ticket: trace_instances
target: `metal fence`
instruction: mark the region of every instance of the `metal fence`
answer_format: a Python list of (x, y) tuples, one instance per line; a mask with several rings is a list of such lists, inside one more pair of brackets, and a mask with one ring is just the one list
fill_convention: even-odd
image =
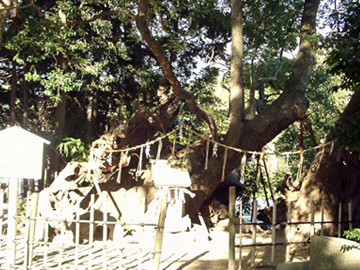
[[(277, 202), (273, 204), (271, 223), (258, 222), (257, 217), (257, 200), (253, 201), (251, 222), (244, 222), (243, 217), (243, 204), (241, 200), (240, 205), (240, 215), (238, 221), (239, 228), (236, 232), (235, 203), (236, 196), (234, 187), (230, 187), (229, 196), (229, 212), (230, 216), (229, 237), (229, 257), (228, 270), (235, 270), (235, 268), (240, 270), (255, 269), (274, 269), (279, 262), (288, 262), (292, 260), (291, 255), (291, 248), (295, 246), (302, 246), (306, 254), (309, 254), (308, 246), (310, 238), (316, 232), (322, 236), (326, 234), (325, 228), (327, 224), (337, 224), (337, 236), (340, 237), (345, 226), (351, 230), (354, 224), (360, 222), (353, 220), (352, 216), (353, 212), (353, 205), (351, 201), (345, 204), (338, 203), (338, 220), (325, 220), (324, 215), (324, 201), (322, 201), (320, 208), (320, 220), (316, 220), (315, 208), (315, 204), (312, 203), (308, 213), (309, 217), (309, 221), (299, 222), (293, 221), (292, 212), (292, 203), (287, 208), (286, 221), (277, 221)], [(309, 236), (307, 241), (293, 241), (294, 234), (296, 237), (296, 227), (300, 225), (308, 227), (307, 235)], [(269, 236), (266, 240), (262, 239), (258, 240), (258, 226), (265, 226), (270, 227)], [(257, 259), (257, 252), (263, 248), (267, 248), (270, 254), (259, 263)], [(250, 249), (247, 258), (248, 263), (244, 263), (244, 249)], [(250, 234), (245, 237), (243, 232), (245, 227), (250, 227)], [(347, 210), (347, 220), (341, 219), (344, 215), (343, 211), (346, 206)], [(235, 251), (237, 247), (239, 251), (238, 256)], [(282, 256), (277, 256), (280, 251)], [(280, 233), (284, 237), (278, 237)], [(236, 239), (240, 243), (236, 244)], [(285, 247), (285, 249), (280, 249), (280, 247)], [(236, 236), (238, 233), (238, 239)]]

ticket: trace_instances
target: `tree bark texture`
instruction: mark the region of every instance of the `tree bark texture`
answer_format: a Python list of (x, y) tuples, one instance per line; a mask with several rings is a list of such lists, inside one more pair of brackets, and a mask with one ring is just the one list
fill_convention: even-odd
[[(284, 90), (280, 97), (253, 119), (249, 121), (244, 122), (244, 125), (232, 125), (228, 133), (237, 134), (237, 136), (231, 144), (236, 147), (244, 150), (253, 151), (261, 151), (262, 147), (272, 140), (283, 130), (287, 128), (290, 124), (303, 118), (308, 107), (308, 102), (305, 96), (305, 92), (312, 70), (315, 56), (313, 45), (309, 40), (312, 36), (309, 33), (315, 33), (315, 24), (319, 0), (305, 0), (301, 29), (300, 50), (294, 64), (293, 72), (285, 85)], [(219, 158), (211, 157), (209, 161), (209, 170), (204, 170), (205, 152), (205, 142), (199, 142), (191, 148), (190, 153), (191, 172), (193, 184), (191, 188), (197, 195), (194, 200), (190, 201), (188, 209), (196, 212), (206, 198), (210, 196), (221, 180), (224, 153), (224, 149), (220, 148), (218, 152)], [(225, 170), (225, 174), (229, 173), (240, 164), (242, 155), (232, 151), (228, 151), (227, 162)], [(303, 34), (305, 30), (307, 34)]]
[(61, 139), (62, 140), (64, 133), (65, 122), (66, 114), (66, 94), (64, 91), (60, 91), (60, 101), (57, 106), (56, 111), (56, 117), (55, 132), (60, 143)]
[[(304, 6), (300, 46), (300, 51), (296, 59), (293, 72), (286, 84), (283, 92), (277, 100), (250, 121), (235, 123), (231, 126), (228, 134), (235, 134), (229, 143), (226, 139), (220, 141), (241, 149), (251, 151), (261, 151), (264, 146), (295, 121), (302, 119), (308, 107), (308, 102), (305, 97), (305, 91), (313, 67), (314, 55), (312, 45), (309, 40), (315, 31), (315, 23), (319, 0), (306, 0)], [(211, 157), (213, 144), (210, 145), (208, 170), (205, 169), (206, 151), (206, 141), (198, 140), (188, 149), (189, 159), (189, 170), (192, 180), (191, 191), (197, 195), (194, 199), (186, 198), (186, 211), (192, 216), (196, 215), (206, 199), (210, 197), (222, 178), (224, 155), (225, 148), (219, 147), (218, 157)], [(137, 26), (143, 38), (152, 51), (159, 63), (176, 96), (187, 100), (192, 111), (211, 125), (212, 118), (206, 118), (206, 113), (198, 108), (195, 101), (189, 93), (183, 91), (179, 82), (175, 76), (164, 52), (152, 35), (148, 27), (146, 19), (148, 0), (140, 0), (139, 13), (136, 20)], [(120, 138), (116, 143), (116, 147), (123, 146), (132, 146), (141, 144), (152, 138), (161, 126), (167, 127), (166, 122), (171, 123), (172, 117), (160, 117), (162, 112), (167, 112), (167, 108), (161, 104), (161, 109), (142, 115), (140, 120), (135, 118), (130, 121), (123, 127), (121, 126), (111, 134)], [(225, 175), (240, 165), (242, 154), (229, 150), (225, 170)], [(120, 186), (114, 181), (108, 181), (116, 178), (116, 172), (119, 156), (113, 158), (113, 164), (104, 171), (109, 177), (104, 183), (110, 186)], [(129, 181), (127, 188), (137, 185), (142, 185), (142, 181)], [(135, 168), (139, 159), (133, 158), (128, 167)], [(129, 169), (125, 169), (122, 174), (130, 179)], [(177, 151), (177, 157), (181, 158), (185, 151)], [(122, 179), (121, 185), (125, 185), (126, 180)], [(111, 137), (109, 146), (113, 145)]]
[[(232, 41), (231, 52), (232, 50), (231, 59), (231, 64), (230, 68), (231, 72), (230, 91), (229, 115), (230, 121), (230, 125), (229, 132), (227, 138), (227, 143), (231, 145), (236, 140), (237, 136), (236, 130), (240, 127), (241, 128), (243, 121), (245, 117), (244, 112), (244, 94), (243, 69), (243, 30), (242, 7), (242, 0), (231, 0), (231, 35)], [(237, 128), (231, 127), (233, 126)]]
[(95, 91), (91, 91), (87, 99), (88, 100), (87, 109), (87, 113), (86, 111), (87, 117), (86, 116), (87, 122), (87, 130), (88, 136), (90, 139), (94, 139), (96, 135), (95, 134), (95, 130), (94, 128), (96, 123), (97, 115), (97, 94)]
[(10, 126), (14, 126), (16, 122), (16, 103), (17, 85), (17, 65), (15, 61), (12, 61), (12, 71), (11, 84), (10, 103)]
[(23, 129), (27, 130), (28, 128), (29, 107), (29, 90), (28, 83), (25, 78), (25, 74), (29, 71), (29, 66), (26, 62), (26, 64), (24, 68), (23, 88), (23, 110), (22, 125)]
[[(353, 220), (360, 220), (360, 166), (359, 153), (355, 151), (348, 151), (340, 144), (338, 138), (332, 138), (335, 142), (333, 148), (331, 145), (318, 152), (302, 184), (300, 191), (287, 198), (287, 203), (293, 202), (292, 219), (295, 222), (309, 221), (311, 203), (315, 203), (315, 217), (316, 221), (321, 221), (321, 203), (324, 199), (324, 220), (338, 220), (338, 212), (339, 202), (343, 203), (343, 215), (342, 220), (348, 220), (347, 205), (350, 200), (354, 200), (353, 209)], [(351, 131), (352, 123), (352, 118), (360, 114), (360, 92), (356, 92), (340, 117), (336, 125)], [(300, 224), (297, 228), (292, 230), (291, 241), (307, 241), (309, 237), (309, 227)], [(337, 224), (328, 224), (323, 227), (331, 234), (336, 234), (336, 230)], [(315, 229), (319, 234), (320, 225), (317, 225)], [(344, 223), (343, 228), (348, 227)], [(291, 252), (296, 252), (294, 248)]]

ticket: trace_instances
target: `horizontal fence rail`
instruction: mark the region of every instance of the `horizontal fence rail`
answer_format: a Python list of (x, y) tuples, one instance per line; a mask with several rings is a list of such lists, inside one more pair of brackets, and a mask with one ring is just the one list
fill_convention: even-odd
[[(37, 196), (30, 196), (29, 191), (21, 214), (8, 215), (8, 204), (3, 187), (0, 191), (0, 269), (91, 269), (134, 269), (138, 270), (151, 269), (154, 253), (155, 235), (158, 229), (164, 230), (164, 226), (160, 226), (155, 222), (144, 222), (145, 208), (145, 199), (141, 204), (141, 214), (138, 222), (124, 222), (120, 220), (108, 220), (109, 212), (105, 209), (101, 209), (102, 217), (95, 217), (95, 195), (91, 194), (89, 205), (89, 218), (80, 218), (80, 199), (77, 204), (74, 216), (66, 219), (57, 217), (52, 218), (38, 216), (33, 206), (37, 201)], [(16, 237), (9, 241), (8, 234), (8, 220), (15, 221), (19, 228)], [(55, 222), (64, 222), (64, 230), (58, 231), (55, 236), (51, 224)], [(9, 242), (14, 248), (14, 257), (13, 262), (9, 264)], [(39, 232), (39, 226), (43, 229)]]
[[(324, 226), (331, 224), (337, 225), (337, 233), (338, 237), (342, 237), (342, 231), (345, 225), (350, 229), (354, 228), (354, 224), (360, 224), (360, 220), (353, 220), (352, 215), (352, 203), (351, 201), (346, 204), (342, 203), (338, 203), (338, 220), (324, 220), (324, 203), (321, 203), (319, 211), (320, 215), (320, 220), (315, 220), (315, 204), (312, 203), (308, 213), (309, 217), (309, 221), (294, 221), (292, 215), (292, 204), (289, 205), (286, 215), (286, 221), (277, 221), (277, 203), (274, 201), (273, 208), (271, 215), (272, 217), (272, 222), (257, 222), (257, 201), (254, 200), (251, 214), (252, 222), (244, 222), (243, 217), (243, 202), (240, 200), (239, 211), (239, 223), (235, 224), (236, 219), (234, 213), (230, 213), (230, 223), (229, 228), (239, 225), (238, 236), (238, 243), (235, 244), (236, 234), (229, 229), (229, 254), (235, 253), (235, 248), (239, 248), (238, 259), (238, 270), (257, 269), (275, 269), (278, 262), (291, 261), (290, 247), (294, 245), (306, 245), (310, 243), (310, 238), (315, 232), (315, 227), (319, 235), (324, 235), (325, 231)], [(306, 241), (292, 241), (292, 231), (299, 225), (307, 225), (308, 229), (307, 235), (309, 236)], [(258, 248), (266, 248), (271, 247), (269, 259), (260, 263), (256, 263)], [(271, 233), (265, 242), (262, 240), (258, 241), (258, 231), (257, 226), (266, 226), (270, 228), (268, 233)], [(229, 209), (233, 203), (235, 208), (235, 188), (230, 186), (229, 195)], [(228, 270), (235, 270), (236, 260), (235, 256), (229, 256)], [(284, 259), (280, 261), (275, 256), (281, 252), (276, 249), (284, 245), (286, 250), (281, 250)], [(346, 205), (347, 208), (348, 220), (343, 220), (343, 209)], [(251, 248), (246, 257), (247, 265), (244, 265), (244, 254), (246, 248)], [(245, 228), (250, 228), (251, 232), (245, 237), (243, 232)], [(278, 238), (278, 233), (282, 233), (284, 240), (280, 242)], [(279, 230), (279, 226), (285, 227)], [(247, 239), (247, 243), (244, 243), (244, 239)], [(306, 246), (304, 248), (309, 249)]]

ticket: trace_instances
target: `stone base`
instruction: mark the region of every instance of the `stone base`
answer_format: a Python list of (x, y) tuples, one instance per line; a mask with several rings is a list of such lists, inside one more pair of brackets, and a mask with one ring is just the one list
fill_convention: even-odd
[(286, 262), (282, 263), (279, 263), (276, 268), (276, 270), (309, 270), (310, 268), (310, 263), (308, 262)]
[(311, 238), (310, 251), (310, 270), (360, 270), (360, 244), (353, 241), (348, 240), (341, 238), (330, 237), (320, 236), (314, 236)]

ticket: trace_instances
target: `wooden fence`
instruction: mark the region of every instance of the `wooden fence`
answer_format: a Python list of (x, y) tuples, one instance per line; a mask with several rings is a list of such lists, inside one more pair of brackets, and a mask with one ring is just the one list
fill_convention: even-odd
[[(36, 213), (36, 209), (30, 205), (37, 205), (37, 197), (28, 193), (26, 203), (22, 213), (17, 212), (15, 216), (8, 215), (8, 205), (3, 187), (0, 191), (0, 269), (121, 269), (134, 269), (138, 270), (149, 269), (157, 270), (159, 267), (161, 251), (161, 245), (166, 206), (159, 207), (158, 211), (159, 223), (149, 223), (142, 222), (136, 223), (124, 223), (120, 221), (109, 220), (107, 210), (103, 211), (102, 218), (96, 217), (94, 206), (95, 202), (95, 195), (90, 197), (89, 219), (80, 219), (80, 204), (77, 205), (75, 217), (71, 219), (60, 219), (39, 217)], [(67, 229), (57, 234), (58, 240), (53, 239), (51, 223), (60, 221), (72, 225), (71, 235)], [(16, 234), (14, 238), (8, 236), (9, 231), (8, 224), (13, 224), (15, 219), (18, 229), (15, 228)], [(35, 234), (36, 226), (42, 224), (43, 237), (36, 239)], [(81, 236), (84, 226), (89, 235), (83, 240)], [(133, 229), (134, 237), (127, 236), (126, 231), (130, 234)], [(145, 214), (145, 201), (142, 210)], [(155, 236), (158, 240), (155, 247)], [(64, 240), (71, 237), (70, 241)]]
[[(352, 202), (348, 202), (347, 205), (338, 204), (338, 220), (324, 220), (324, 203), (321, 203), (320, 216), (320, 220), (315, 220), (315, 208), (314, 203), (311, 204), (309, 216), (310, 220), (303, 222), (296, 222), (292, 221), (292, 204), (287, 208), (286, 222), (277, 221), (277, 203), (273, 202), (272, 223), (261, 223), (257, 221), (257, 201), (253, 200), (252, 214), (252, 218), (251, 222), (244, 222), (243, 217), (243, 204), (241, 200), (240, 204), (239, 228), (236, 233), (235, 199), (236, 201), (235, 187), (230, 187), (229, 194), (229, 213), (230, 217), (229, 236), (229, 253), (228, 270), (235, 270), (237, 264), (237, 269), (241, 270), (254, 269), (272, 269), (276, 268), (277, 263), (285, 261), (287, 262), (291, 261), (290, 247), (297, 245), (304, 245), (308, 254), (308, 249), (307, 245), (310, 241), (292, 241), (292, 233), (296, 226), (309, 226), (308, 234), (310, 238), (315, 232), (315, 227), (318, 227), (320, 235), (325, 235), (324, 225), (329, 224), (337, 224), (338, 229), (337, 233), (338, 237), (342, 237), (342, 231), (345, 223), (347, 228), (352, 229), (355, 222), (360, 223), (352, 219), (353, 207)], [(257, 226), (269, 226), (271, 234), (266, 241), (257, 241), (258, 233)], [(257, 251), (262, 248), (270, 248), (270, 256), (263, 258), (259, 264), (257, 261)], [(245, 265), (243, 253), (245, 249), (250, 249), (247, 258), (250, 262)], [(347, 207), (348, 216), (348, 220), (342, 220), (344, 206)], [(251, 235), (244, 236), (244, 228), (248, 226), (251, 228)], [(278, 233), (284, 233), (283, 237), (279, 241)], [(243, 239), (251, 239), (250, 243), (244, 243)], [(279, 225), (286, 229), (279, 230)], [(282, 252), (282, 256), (277, 256), (279, 252)], [(239, 252), (237, 257), (236, 248), (238, 248)], [(282, 251), (279, 247), (286, 247)], [(238, 233), (238, 238), (235, 237)], [(275, 258), (280, 257), (280, 260)]]

